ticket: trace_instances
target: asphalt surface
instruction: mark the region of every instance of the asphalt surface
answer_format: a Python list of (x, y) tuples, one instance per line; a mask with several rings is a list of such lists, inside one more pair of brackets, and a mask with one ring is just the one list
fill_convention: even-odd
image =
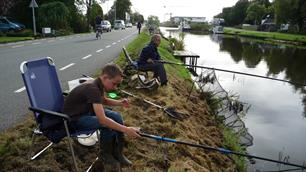
[(104, 33), (103, 32), (102, 39), (97, 40), (95, 37), (95, 33), (87, 34), (82, 34), (53, 38), (42, 39), (36, 40), (5, 44), (0, 44), (0, 93), (1, 97), (0, 102), (0, 132), (13, 126), (25, 119), (26, 115), (31, 113), (27, 109), (29, 103), (20, 72), (20, 64), (24, 61), (30, 60), (43, 57), (49, 57), (53, 58), (61, 84), (63, 90), (68, 90), (68, 86), (67, 81), (82, 77), (82, 74), (90, 75), (94, 73), (107, 63), (115, 60), (121, 52), (123, 47), (137, 37), (137, 29), (134, 27), (123, 30), (112, 30), (112, 32)]

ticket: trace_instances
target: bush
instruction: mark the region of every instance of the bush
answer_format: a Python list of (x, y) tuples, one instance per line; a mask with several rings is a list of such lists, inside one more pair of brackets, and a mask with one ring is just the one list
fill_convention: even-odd
[(7, 32), (6, 36), (11, 37), (33, 37), (33, 31), (29, 29), (24, 29), (24, 30), (17, 32), (12, 31), (8, 32)]
[(0, 37), (6, 36), (6, 34), (1, 31), (0, 32)]
[(72, 34), (72, 31), (71, 30), (63, 29), (58, 29), (60, 30), (56, 30), (55, 33), (56, 36), (63, 36)]
[(210, 27), (207, 23), (192, 23), (190, 24), (191, 30), (200, 31), (209, 31)]

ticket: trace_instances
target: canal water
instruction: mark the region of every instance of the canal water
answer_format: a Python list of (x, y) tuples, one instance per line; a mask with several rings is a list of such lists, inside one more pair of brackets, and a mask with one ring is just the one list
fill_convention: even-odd
[[(239, 100), (251, 105), (246, 116), (242, 118), (249, 132), (253, 137), (253, 145), (247, 148), (248, 153), (258, 156), (289, 162), (306, 166), (306, 87), (296, 86), (287, 83), (248, 76), (236, 75), (216, 71), (220, 83), (225, 90), (239, 95)], [(270, 44), (253, 39), (220, 35), (199, 35), (186, 33), (184, 39), (185, 49), (193, 52), (199, 55), (198, 65), (237, 71), (292, 81), (306, 84), (306, 49), (303, 49), (291, 46)], [(291, 169), (296, 169), (296, 167), (286, 166), (260, 160), (256, 160), (254, 165), (248, 164), (248, 171), (252, 172), (267, 171), (281, 171)], [(174, 31), (166, 31), (166, 27), (161, 29), (165, 36), (177, 37), (178, 33)], [(303, 171), (301, 169), (292, 171)]]

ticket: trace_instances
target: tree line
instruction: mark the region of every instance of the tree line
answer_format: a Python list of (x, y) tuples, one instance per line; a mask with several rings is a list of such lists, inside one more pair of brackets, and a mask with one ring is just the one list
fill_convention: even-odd
[[(143, 16), (137, 12), (132, 13), (131, 9), (132, 3), (128, 0), (116, 0), (112, 6), (108, 13), (104, 14), (101, 6), (106, 0), (42, 0), (36, 0), (39, 7), (35, 9), (38, 32), (43, 27), (50, 27), (56, 30), (64, 30), (76, 33), (87, 32), (95, 25), (95, 18), (100, 15), (103, 19), (108, 20), (112, 23), (115, 19), (115, 10), (116, 12), (116, 19), (126, 20), (126, 14), (130, 14), (130, 22), (135, 23), (139, 21), (143, 22), (144, 20)], [(31, 0), (15, 0), (15, 2), (10, 0), (3, 0), (3, 4), (9, 4), (11, 5), (2, 6), (0, 13), (1, 16), (9, 16), (13, 18), (17, 21), (23, 24), (28, 28), (32, 28), (32, 12), (29, 6)]]
[(273, 16), (276, 25), (286, 24), (290, 24), (293, 29), (290, 31), (298, 33), (306, 33), (306, 0), (274, 0), (270, 2), (269, 0), (239, 0), (234, 6), (230, 7), (223, 8), (222, 12), (214, 17), (224, 18), (226, 26), (236, 26), (245, 23), (251, 24), (260, 25), (263, 18), (268, 15)]

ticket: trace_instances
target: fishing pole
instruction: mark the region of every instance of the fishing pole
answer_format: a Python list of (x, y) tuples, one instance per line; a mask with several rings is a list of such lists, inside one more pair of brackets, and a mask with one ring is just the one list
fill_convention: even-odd
[[(127, 95), (141, 100), (153, 106), (157, 107), (157, 108), (162, 110), (164, 112), (169, 116), (175, 119), (182, 120), (187, 117), (187, 114), (185, 114), (181, 112), (176, 111), (176, 109), (172, 107), (168, 107), (159, 105), (152, 102), (143, 98), (137, 96), (131, 93), (124, 90), (119, 90), (123, 93)], [(93, 79), (93, 78), (84, 74), (83, 75), (83, 76), (88, 78)]]
[(178, 140), (160, 136), (154, 135), (149, 134), (141, 132), (142, 133), (138, 133), (143, 137), (144, 137), (152, 139), (159, 141), (169, 142), (173, 143), (186, 145), (194, 147), (201, 148), (206, 150), (217, 151), (224, 154), (232, 154), (245, 157), (250, 158), (258, 159), (271, 162), (278, 163), (291, 166), (298, 167), (302, 169), (306, 169), (306, 166), (304, 166), (287, 162), (284, 162), (266, 158), (252, 155), (248, 154), (245, 154), (233, 151), (224, 148), (205, 146), (207, 145), (196, 144)]
[(194, 65), (190, 65), (181, 63), (177, 63), (168, 61), (161, 60), (157, 62), (162, 63), (176, 65), (186, 66), (196, 68), (201, 68), (206, 69), (219, 71), (224, 72), (233, 73), (237, 74), (250, 76), (262, 78), (267, 79), (278, 81), (285, 82), (295, 85), (306, 86), (305, 84), (294, 82), (287, 80), (280, 79), (268, 77), (267, 76), (263, 76), (254, 74), (247, 73), (235, 71), (222, 69), (210, 67)]

